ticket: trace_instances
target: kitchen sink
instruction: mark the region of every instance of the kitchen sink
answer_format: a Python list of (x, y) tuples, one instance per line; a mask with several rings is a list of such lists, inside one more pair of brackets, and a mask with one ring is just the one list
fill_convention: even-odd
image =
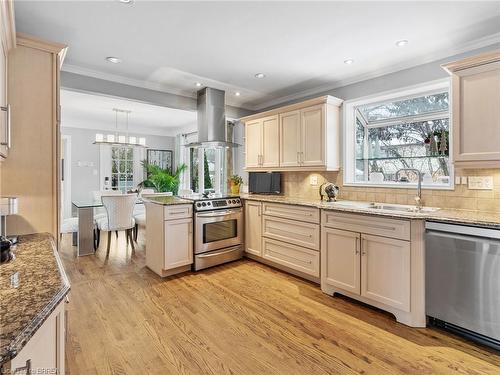
[(424, 207), (418, 208), (417, 206), (411, 205), (384, 204), (371, 203), (368, 208), (370, 209), (377, 210), (393, 211), (400, 212), (408, 212), (423, 213), (434, 212), (440, 209), (439, 208), (431, 207)]
[(329, 203), (327, 204), (333, 208), (337, 207), (339, 208), (343, 208), (364, 209), (376, 211), (390, 211), (406, 213), (427, 213), (434, 212), (439, 210), (439, 208), (431, 207), (421, 207), (420, 209), (414, 205), (410, 205), (390, 204), (369, 202), (349, 201), (338, 201)]

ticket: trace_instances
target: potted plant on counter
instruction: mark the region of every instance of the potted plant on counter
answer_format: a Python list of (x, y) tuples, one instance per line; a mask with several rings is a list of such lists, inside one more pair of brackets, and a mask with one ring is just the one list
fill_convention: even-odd
[(146, 172), (147, 178), (138, 185), (139, 188), (154, 188), (157, 192), (161, 193), (166, 192), (171, 192), (175, 195), (177, 195), (180, 181), (180, 176), (187, 168), (186, 164), (182, 164), (178, 166), (174, 174), (172, 174), (167, 170), (143, 160), (142, 164)]
[(239, 194), (240, 190), (240, 187), (243, 182), (242, 177), (238, 175), (232, 175), (230, 178), (230, 189), (232, 194)]

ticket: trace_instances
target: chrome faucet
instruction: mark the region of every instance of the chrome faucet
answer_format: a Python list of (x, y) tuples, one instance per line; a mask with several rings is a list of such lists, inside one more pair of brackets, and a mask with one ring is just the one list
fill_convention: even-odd
[(411, 168), (401, 168), (403, 169), (399, 169), (396, 173), (396, 181), (400, 181), (400, 172), (405, 171), (409, 171), (414, 172), (417, 176), (418, 181), (417, 186), (417, 194), (415, 197), (416, 206), (419, 211), (422, 207), (422, 190), (421, 186), (422, 178), (422, 174), (419, 169)]

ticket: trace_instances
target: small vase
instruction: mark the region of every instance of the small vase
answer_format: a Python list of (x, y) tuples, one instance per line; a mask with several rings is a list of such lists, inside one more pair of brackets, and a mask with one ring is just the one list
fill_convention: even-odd
[(240, 185), (235, 185), (231, 184), (230, 188), (231, 190), (231, 194), (239, 194), (240, 190)]

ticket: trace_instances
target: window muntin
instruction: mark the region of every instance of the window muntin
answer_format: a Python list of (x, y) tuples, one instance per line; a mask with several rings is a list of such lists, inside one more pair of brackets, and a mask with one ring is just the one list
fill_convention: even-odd
[(120, 146), (113, 146), (111, 149), (111, 181), (112, 189), (116, 189), (126, 193), (135, 187), (134, 180), (134, 151), (132, 147)]
[(401, 173), (409, 182), (395, 181), (397, 171), (404, 168), (418, 169), (424, 177), (422, 185), (431, 188), (449, 188), (453, 186), (452, 175), (452, 168), (449, 157), (450, 141), (449, 133), (450, 129), (449, 96), (447, 87), (443, 87), (439, 90), (423, 92), (404, 97), (393, 96), (383, 101), (359, 102), (345, 106), (347, 111), (352, 111), (352, 116), (346, 116), (346, 131), (353, 134), (346, 137), (346, 157), (353, 161), (345, 162), (345, 183), (359, 185), (376, 185), (402, 187), (416, 184), (416, 177), (414, 173)]

